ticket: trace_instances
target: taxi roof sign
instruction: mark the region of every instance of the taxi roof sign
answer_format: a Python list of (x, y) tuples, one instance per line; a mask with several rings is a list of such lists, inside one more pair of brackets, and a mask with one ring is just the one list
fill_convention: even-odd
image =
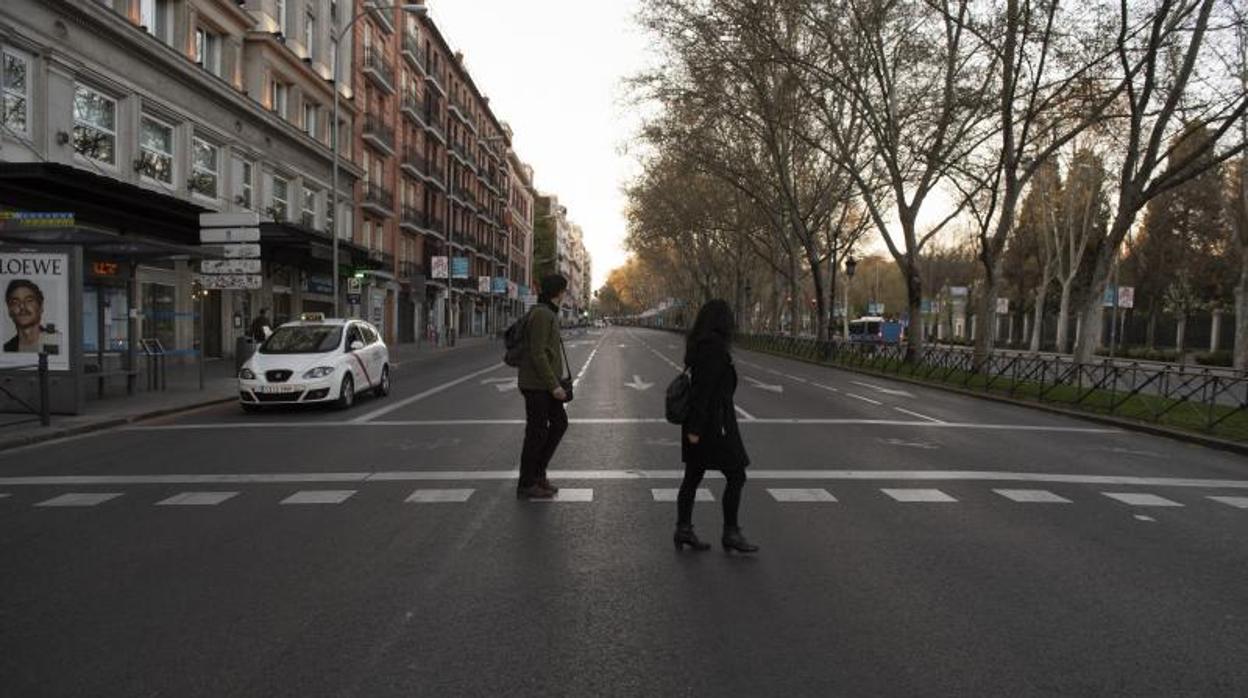
[(321, 322), (325, 320), (325, 314), (321, 312), (305, 312), (300, 314), (300, 320), (306, 322)]

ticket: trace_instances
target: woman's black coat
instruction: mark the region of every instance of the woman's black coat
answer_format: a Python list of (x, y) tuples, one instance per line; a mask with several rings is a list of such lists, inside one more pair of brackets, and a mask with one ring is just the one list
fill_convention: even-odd
[[(692, 387), (689, 414), (682, 428), (682, 458), (684, 463), (710, 469), (731, 470), (744, 468), (749, 465), (749, 459), (740, 435), (733, 398), (737, 383), (737, 376), (727, 341), (721, 338), (713, 337), (699, 342), (686, 356), (686, 364), (690, 367)], [(687, 437), (690, 433), (700, 436), (699, 445), (690, 444)]]

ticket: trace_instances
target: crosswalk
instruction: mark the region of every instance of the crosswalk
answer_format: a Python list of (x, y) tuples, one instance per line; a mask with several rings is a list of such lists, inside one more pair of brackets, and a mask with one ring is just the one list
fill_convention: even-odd
[[(1210, 495), (1190, 495), (1186, 502), (1148, 492), (1104, 491), (1094, 492), (1094, 497), (1073, 497), (1042, 489), (989, 489), (992, 494), (1011, 503), (1022, 505), (1076, 505), (1093, 500), (1103, 502), (1110, 501), (1133, 508), (1183, 508), (1190, 504), (1211, 502), (1227, 507), (1248, 511), (1248, 496)], [(124, 499), (137, 502), (141, 496), (117, 491), (63, 492), (50, 498), (29, 502), (33, 507), (55, 509), (101, 507)], [(256, 492), (207, 490), (165, 493), (149, 503), (159, 507), (217, 507), (245, 496), (255, 496)], [(969, 501), (965, 495), (960, 499), (938, 488), (907, 488), (887, 487), (873, 490), (883, 501), (905, 506), (946, 505)], [(825, 488), (763, 488), (769, 499), (777, 503), (851, 506), (861, 502), (861, 494), (850, 503)], [(283, 506), (334, 506), (349, 503), (360, 491), (352, 489), (305, 489), (292, 492), (282, 492), (278, 503)], [(413, 505), (440, 505), (463, 504), (480, 499), (477, 488), (418, 488), (395, 501)], [(553, 499), (531, 501), (554, 504), (595, 502), (595, 488), (565, 488)], [(679, 490), (675, 488), (650, 488), (648, 498), (657, 503), (676, 502)], [(10, 491), (0, 494), (0, 511), (21, 506)], [(717, 499), (709, 488), (698, 488), (695, 501), (712, 502)], [(619, 489), (607, 488), (611, 498), (617, 498)], [(504, 491), (495, 488), (493, 495)]]

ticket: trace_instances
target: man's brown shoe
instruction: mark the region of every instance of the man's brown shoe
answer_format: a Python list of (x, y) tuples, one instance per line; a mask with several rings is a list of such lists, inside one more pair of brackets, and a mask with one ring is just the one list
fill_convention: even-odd
[(539, 486), (557, 494), (559, 491), (559, 487), (555, 486), (546, 478), (542, 478), (538, 483)]
[(557, 493), (538, 484), (530, 486), (517, 489), (517, 499), (527, 500), (540, 499), (552, 499)]

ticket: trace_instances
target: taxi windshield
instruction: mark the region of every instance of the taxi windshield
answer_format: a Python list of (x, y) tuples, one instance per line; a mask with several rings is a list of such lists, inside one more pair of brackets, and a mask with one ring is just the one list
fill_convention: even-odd
[(324, 353), (336, 350), (340, 345), (343, 327), (330, 325), (280, 326), (259, 348), (259, 353), (270, 354), (299, 354)]

